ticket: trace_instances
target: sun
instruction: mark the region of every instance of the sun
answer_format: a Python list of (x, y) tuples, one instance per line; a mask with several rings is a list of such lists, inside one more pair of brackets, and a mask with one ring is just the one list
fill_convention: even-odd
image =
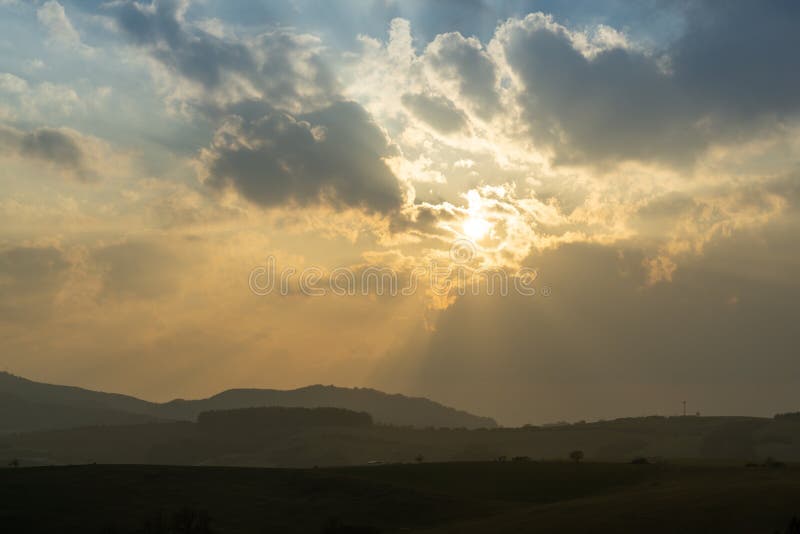
[(463, 224), (463, 230), (465, 235), (474, 241), (480, 240), (487, 235), (491, 228), (491, 223), (485, 219), (475, 216), (470, 216)]

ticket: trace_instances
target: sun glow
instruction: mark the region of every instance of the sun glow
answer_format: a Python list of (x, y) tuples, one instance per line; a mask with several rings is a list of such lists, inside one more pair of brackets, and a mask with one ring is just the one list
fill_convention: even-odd
[(491, 223), (483, 218), (472, 216), (463, 223), (463, 231), (466, 236), (475, 241), (482, 239), (487, 235), (491, 228)]
[(463, 221), (463, 233), (473, 241), (477, 241), (485, 237), (492, 230), (492, 223), (481, 215), (483, 204), (483, 200), (477, 190), (470, 190), (466, 196), (468, 202), (468, 206), (467, 210), (468, 214), (467, 218)]

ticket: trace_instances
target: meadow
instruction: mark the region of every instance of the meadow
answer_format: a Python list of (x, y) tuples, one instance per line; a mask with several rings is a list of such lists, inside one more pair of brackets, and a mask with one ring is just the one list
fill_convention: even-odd
[(750, 466), (699, 462), (650, 464), (575, 462), (498, 461), (486, 462), (416, 463), (333, 468), (283, 469), (222, 467), (126, 465), (90, 465), (0, 469), (0, 531), (12, 533), (148, 533), (370, 533), (423, 532), (432, 533), (608, 532), (706, 533), (710, 532), (785, 533), (794, 515), (800, 513), (800, 468), (790, 466)]

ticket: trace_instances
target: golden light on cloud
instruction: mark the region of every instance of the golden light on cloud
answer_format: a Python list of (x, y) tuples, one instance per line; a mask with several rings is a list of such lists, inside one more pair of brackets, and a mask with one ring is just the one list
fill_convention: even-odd
[(483, 214), (483, 200), (480, 194), (477, 190), (470, 190), (466, 195), (468, 203), (468, 217), (464, 222), (462, 228), (465, 235), (473, 241), (478, 241), (484, 238), (491, 232), (493, 225)]
[(492, 224), (484, 218), (473, 216), (464, 221), (463, 228), (464, 234), (472, 240), (477, 241), (484, 238), (491, 231)]

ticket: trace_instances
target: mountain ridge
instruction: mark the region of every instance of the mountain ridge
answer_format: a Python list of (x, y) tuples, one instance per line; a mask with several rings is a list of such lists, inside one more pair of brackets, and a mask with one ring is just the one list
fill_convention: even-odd
[(27, 406), (52, 407), (54, 417), (47, 417), (46, 410), (36, 408), (36, 416), (30, 424), (19, 425), (19, 421), (24, 420), (24, 413), (9, 414), (0, 410), (0, 432), (7, 433), (21, 431), (71, 428), (76, 420), (87, 425), (99, 424), (104, 425), (114, 424), (114, 414), (118, 414), (122, 425), (137, 420), (194, 420), (203, 411), (267, 406), (308, 407), (332, 407), (368, 412), (380, 424), (418, 427), (493, 428), (498, 426), (495, 420), (443, 405), (427, 398), (385, 393), (372, 388), (347, 388), (330, 385), (316, 384), (289, 390), (253, 388), (237, 388), (225, 390), (206, 398), (196, 399), (175, 399), (162, 403), (151, 402), (128, 395), (90, 390), (84, 388), (39, 382), (0, 371), (0, 394), (15, 397), (16, 410), (25, 410)]

